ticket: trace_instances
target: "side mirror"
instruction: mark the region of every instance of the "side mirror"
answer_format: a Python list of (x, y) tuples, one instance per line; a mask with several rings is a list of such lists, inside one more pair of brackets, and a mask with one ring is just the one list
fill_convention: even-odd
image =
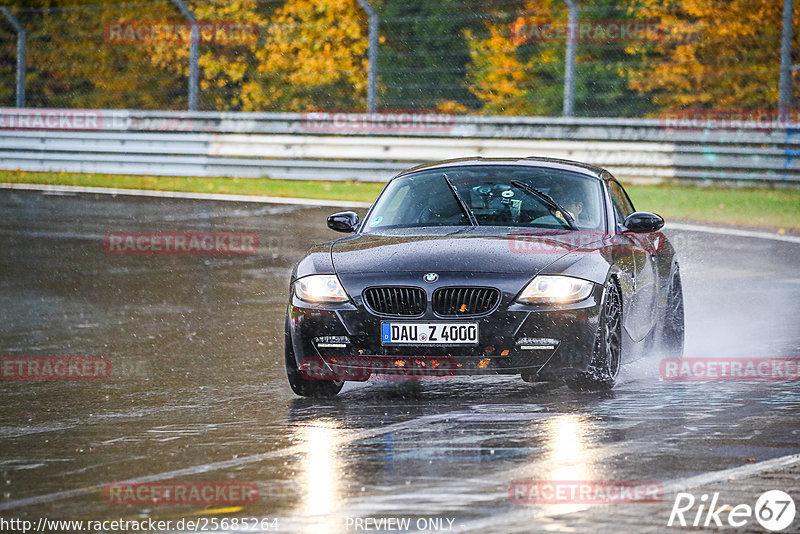
[(665, 222), (663, 218), (656, 214), (648, 212), (635, 212), (628, 216), (624, 222), (625, 230), (636, 233), (641, 233), (654, 232), (659, 230), (664, 226)]
[(356, 231), (359, 221), (359, 216), (354, 212), (350, 211), (346, 211), (330, 215), (327, 219), (327, 226), (334, 231), (348, 233)]

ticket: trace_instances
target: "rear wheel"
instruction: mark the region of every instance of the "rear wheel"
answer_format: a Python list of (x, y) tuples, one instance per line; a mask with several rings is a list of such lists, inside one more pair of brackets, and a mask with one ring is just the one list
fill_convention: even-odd
[(684, 308), (681, 277), (677, 265), (671, 282), (667, 300), (667, 306), (664, 317), (664, 323), (662, 331), (661, 348), (665, 357), (682, 358), (684, 349), (685, 326), (684, 321)]
[(607, 390), (612, 389), (620, 369), (621, 357), (622, 323), (622, 302), (618, 287), (612, 279), (605, 287), (603, 307), (593, 352), (592, 360), (588, 369), (569, 379), (567, 383), (570, 388), (581, 391), (592, 391)]
[(288, 381), (294, 393), (300, 396), (323, 398), (336, 396), (344, 385), (344, 381), (332, 380), (308, 380), (303, 378), (297, 364), (295, 356), (287, 319), (285, 327), (285, 363)]

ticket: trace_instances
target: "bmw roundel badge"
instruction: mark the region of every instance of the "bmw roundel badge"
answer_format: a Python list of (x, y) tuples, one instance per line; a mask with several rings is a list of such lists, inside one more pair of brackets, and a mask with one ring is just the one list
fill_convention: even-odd
[(434, 273), (428, 273), (424, 276), (424, 280), (429, 283), (432, 283), (437, 281), (439, 277), (438, 274)]

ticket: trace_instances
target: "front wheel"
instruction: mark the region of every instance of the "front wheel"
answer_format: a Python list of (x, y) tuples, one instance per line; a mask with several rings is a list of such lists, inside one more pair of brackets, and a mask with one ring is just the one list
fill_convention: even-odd
[(622, 302), (618, 287), (612, 279), (605, 287), (604, 299), (598, 331), (596, 336), (592, 359), (588, 369), (570, 378), (567, 383), (571, 389), (582, 391), (596, 391), (609, 390), (613, 388), (620, 368), (621, 358), (622, 322)]
[(685, 324), (684, 313), (684, 307), (681, 277), (677, 266), (676, 266), (667, 298), (667, 305), (664, 317), (664, 323), (662, 331), (661, 346), (664, 356), (674, 358), (682, 358), (684, 350)]
[(294, 352), (287, 318), (285, 329), (285, 363), (288, 381), (293, 392), (299, 396), (308, 397), (323, 398), (336, 396), (344, 385), (344, 381), (332, 380), (308, 380), (303, 377), (298, 367)]

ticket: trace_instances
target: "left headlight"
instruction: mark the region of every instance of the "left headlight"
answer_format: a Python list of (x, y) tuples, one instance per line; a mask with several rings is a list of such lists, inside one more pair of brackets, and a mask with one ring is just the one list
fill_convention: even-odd
[(567, 276), (555, 275), (539, 275), (527, 284), (516, 300), (521, 303), (543, 303), (566, 304), (577, 302), (586, 298), (591, 294), (594, 284), (589, 281)]
[(295, 281), (294, 286), (295, 295), (301, 300), (312, 303), (332, 303), (347, 302), (349, 298), (336, 275), (310, 275)]

